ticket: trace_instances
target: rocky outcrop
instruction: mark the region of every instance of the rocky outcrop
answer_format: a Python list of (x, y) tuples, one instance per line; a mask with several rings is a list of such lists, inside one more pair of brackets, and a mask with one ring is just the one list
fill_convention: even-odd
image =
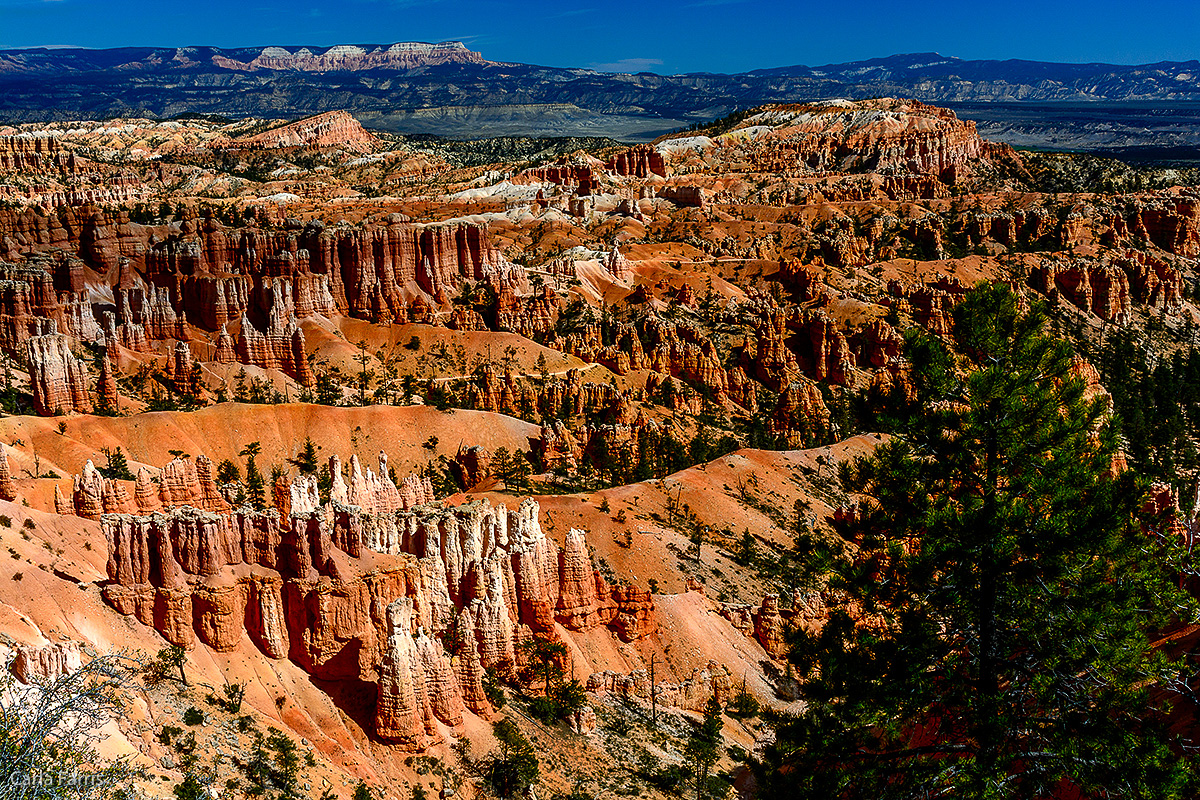
[[(362, 152), (372, 152), (382, 144), (378, 138), (367, 132), (357, 120), (345, 111), (331, 111), (274, 128), (255, 135), (235, 140), (232, 146), (252, 148), (286, 148), (293, 147), (338, 148)], [(291, 63), (305, 63), (303, 58), (298, 60), (293, 57)]]
[(850, 379), (851, 370), (855, 367), (855, 360), (845, 337), (823, 312), (818, 311), (810, 317), (805, 326), (805, 330), (811, 343), (811, 356), (801, 361), (805, 371), (818, 381), (828, 381), (839, 384), (846, 384)]
[(7, 449), (5, 445), (0, 444), (0, 500), (13, 501), (17, 499), (17, 494), (11, 471), (11, 467), (9, 462)]
[(140, 287), (122, 288), (115, 288), (117, 312), (116, 321), (117, 327), (141, 329), (149, 340), (170, 340), (187, 341), (189, 337), (185, 315), (177, 312), (171, 301), (169, 290), (165, 287), (151, 287), (144, 290)]
[(104, 478), (89, 460), (80, 475), (75, 476), (71, 508), (56, 509), (58, 513), (73, 513), (89, 519), (97, 519), (104, 514), (151, 514), (162, 510), (186, 507), (215, 512), (228, 512), (231, 507), (221, 494), (215, 481), (213, 464), (205, 455), (199, 455), (194, 463), (190, 459), (176, 458), (161, 469), (157, 481), (152, 480), (148, 470), (140, 467), (134, 482), (132, 499), (125, 482)]
[(449, 619), (451, 606), (464, 605), (474, 623), (472, 627), (483, 666), (493, 666), (503, 657), (511, 658), (513, 632), (507, 619), (534, 632), (552, 632), (555, 619), (571, 630), (584, 631), (610, 625), (621, 638), (630, 641), (651, 634), (656, 628), (652, 596), (632, 586), (609, 587), (590, 560), (583, 531), (572, 529), (560, 554), (540, 529), (537, 503), (525, 499), (515, 513), (480, 501), (452, 509), (428, 507), (398, 513), (391, 519), (372, 519), (363, 526), (364, 546), (384, 553), (410, 553), (420, 560), (433, 588), (434, 626), (438, 631)]
[(704, 667), (694, 669), (690, 676), (679, 682), (657, 680), (651, 685), (648, 670), (638, 670), (625, 674), (608, 671), (596, 672), (589, 676), (586, 685), (587, 691), (595, 693), (611, 693), (627, 700), (634, 700), (649, 704), (653, 690), (655, 703), (659, 706), (701, 712), (710, 699), (715, 696), (724, 703), (732, 696), (734, 685), (733, 677), (728, 668), (711, 659)]
[(419, 628), (413, 632), (414, 616), (411, 598), (404, 597), (390, 604), (387, 609), (387, 638), (380, 668), (375, 717), (375, 732), (381, 738), (395, 743), (408, 750), (422, 750), (433, 740), (440, 738), (435, 719), (452, 726), (462, 725), (465, 707), (451, 663), (439, 643)]
[(468, 491), (478, 486), (490, 478), (491, 453), (483, 447), (476, 445), (468, 447), (460, 445), (453, 462), (453, 467), (457, 478), (461, 486)]
[(510, 283), (502, 284), (497, 294), (495, 330), (516, 333), (527, 338), (537, 338), (552, 331), (559, 312), (562, 299), (549, 285), (545, 285), (538, 291), (527, 297), (520, 297), (516, 295)]
[(586, 546), (586, 535), (584, 531), (572, 528), (567, 534), (564, 548), (559, 557), (559, 594), (555, 615), (564, 626), (574, 630), (586, 630), (601, 624), (605, 612), (609, 612), (612, 608), (601, 608), (597, 588), (598, 575), (594, 570)]
[[(354, 602), (364, 603), (360, 619), (369, 619), (371, 593), (360, 577), (343, 573), (338, 567), (328, 527), (316, 518), (296, 518), (284, 524), (277, 513), (240, 510), (231, 514), (219, 514), (188, 507), (151, 515), (105, 514), (101, 520), (109, 551), (107, 570), (111, 582), (103, 594), (112, 607), (156, 628), (168, 641), (187, 646), (196, 637), (214, 650), (232, 650), (246, 631), (273, 657), (280, 657), (285, 641), (290, 655), (315, 673), (328, 670), (325, 663), (331, 656), (328, 636), (351, 635), (354, 631), (313, 636), (305, 609), (312, 607), (308, 597), (322, 595), (319, 574), (343, 583), (345, 578), (355, 587)], [(277, 582), (258, 573), (236, 579), (226, 568), (243, 564), (277, 573), (285, 581), (282, 593)], [(317, 634), (325, 631), (318, 619)]]
[(61, 334), (30, 337), (26, 343), (26, 355), (28, 360), (34, 407), (38, 414), (46, 416), (61, 412), (70, 413), (91, 413), (92, 407), (87, 372), (71, 351), (69, 338)]
[(830, 421), (830, 413), (816, 384), (806, 381), (798, 381), (789, 384), (781, 394), (775, 412), (767, 422), (768, 432), (781, 438), (788, 448), (794, 449), (810, 446), (821, 438), (828, 429)]
[[(819, 594), (803, 594), (798, 592), (793, 595), (790, 608), (781, 608), (778, 595), (766, 595), (758, 608), (748, 605), (723, 605), (720, 610), (722, 615), (746, 636), (756, 639), (766, 652), (774, 659), (784, 662), (789, 651), (788, 636), (793, 629), (802, 628), (810, 633), (818, 631), (828, 619), (828, 610), (824, 598)], [(843, 508), (839, 513), (854, 513)]]
[(341, 461), (336, 455), (330, 458), (330, 474), (332, 478), (331, 498), (343, 504), (357, 507), (367, 514), (374, 515), (406, 510), (434, 502), (435, 498), (429, 478), (411, 475), (404, 479), (399, 487), (394, 483), (389, 471), (386, 454), (381, 451), (378, 456), (378, 474), (370, 469), (363, 470), (357, 455), (351, 456), (348, 485), (344, 478)]
[(185, 395), (198, 396), (203, 388), (193, 373), (194, 363), (189, 345), (185, 341), (180, 341), (175, 344), (172, 354), (167, 363), (167, 377), (173, 384), (177, 392)]
[(786, 636), (787, 626), (779, 611), (778, 602), (778, 597), (774, 595), (769, 595), (764, 598), (760, 609), (754, 615), (754, 636), (768, 653), (775, 659), (784, 659), (788, 651)]
[(951, 184), (972, 172), (977, 161), (988, 154), (987, 146), (977, 133), (974, 122), (959, 120), (953, 112), (914, 101), (885, 98), (852, 102), (838, 101), (800, 105), (767, 106), (747, 121), (748, 125), (772, 125), (776, 129), (762, 136), (751, 138), (739, 147), (760, 166), (775, 171), (793, 170), (798, 166), (824, 172), (875, 172), (885, 174), (929, 174)]
[(1081, 261), (1070, 264), (1048, 263), (1034, 272), (1031, 281), (1037, 290), (1053, 298), (1061, 292), (1071, 304), (1104, 320), (1121, 324), (1128, 323), (1132, 309), (1132, 295), (1127, 274), (1115, 265), (1092, 265)]
[(313, 385), (314, 377), (306, 356), (304, 335), (295, 318), (273, 317), (266, 331), (261, 332), (252, 325), (248, 316), (243, 315), (236, 350), (238, 362), (284, 372), (305, 386)]
[(628, 285), (632, 285), (634, 274), (632, 263), (619, 252), (619, 248), (613, 248), (603, 262), (605, 268), (616, 280)]
[(590, 705), (585, 705), (568, 716), (567, 722), (572, 731), (578, 735), (583, 735), (594, 733), (598, 726), (598, 719), (594, 709)]
[(77, 670), (82, 666), (81, 652), (76, 642), (61, 642), (44, 645), (22, 645), (17, 647), (16, 654), (9, 667), (15, 678), (25, 685), (37, 684), (44, 685), (52, 683), (61, 677)]
[(854, 332), (851, 338), (851, 349), (855, 356), (856, 363), (865, 368), (880, 369), (894, 366), (903, 355), (904, 343), (903, 335), (885, 321), (876, 319), (871, 321)]
[(571, 431), (561, 420), (554, 419), (546, 422), (542, 427), (541, 434), (537, 441), (536, 453), (543, 469), (552, 472), (558, 468), (571, 469), (576, 468), (583, 453), (583, 448)]
[(523, 185), (534, 183), (547, 183), (572, 189), (580, 197), (590, 196), (599, 186), (594, 164), (590, 163), (573, 163), (569, 157), (562, 157), (558, 163), (525, 169), (511, 179), (514, 184)]
[(14, 171), (29, 174), (56, 173), (66, 175), (76, 174), (83, 162), (73, 153), (62, 149), (59, 137), (54, 135), (22, 133), (24, 134), (0, 136), (0, 171)]
[(100, 372), (96, 387), (96, 404), (98, 411), (119, 412), (119, 391), (114, 372), (112, 361), (106, 352), (102, 359)]
[(225, 69), (254, 72), (260, 70), (314, 72), (347, 72), (377, 70), (409, 70), (448, 64), (481, 64), (486, 63), (480, 54), (469, 50), (460, 42), (445, 42), (434, 44), (419, 42), (402, 42), (387, 46), (379, 46), (370, 49), (356, 45), (338, 45), (324, 49), (304, 47), (295, 50), (274, 46), (264, 48), (252, 59), (240, 61), (219, 52), (211, 57), (215, 66)]
[(662, 154), (651, 144), (641, 144), (612, 155), (606, 163), (607, 170), (616, 175), (647, 178), (655, 174), (664, 178), (667, 174), (667, 168)]
[[(159, 481), (158, 502), (165, 508), (175, 508), (189, 506), (207, 511), (224, 512), (230, 509), (229, 503), (225, 500), (216, 484), (214, 466), (208, 457), (201, 453), (194, 463), (189, 459), (176, 458), (162, 468)], [(138, 507), (144, 513), (155, 509)]]
[(702, 210), (708, 206), (708, 194), (703, 187), (686, 184), (673, 184), (658, 188), (656, 196), (670, 201), (679, 206), (698, 208)]
[(754, 342), (744, 348), (747, 372), (757, 380), (773, 390), (782, 391), (800, 375), (800, 365), (796, 355), (786, 344), (790, 336), (787, 314), (781, 309), (764, 305), (759, 310), (756, 321)]
[(85, 463), (82, 473), (74, 477), (72, 501), (75, 512), (79, 516), (90, 519), (99, 519), (102, 514), (120, 514), (133, 513), (135, 509), (134, 502), (125, 486), (122, 482), (103, 477), (90, 460)]
[(432, 493), (424, 481), (409, 480), (396, 487), (382, 458), (378, 476), (351, 460), (348, 483), (335, 460), (330, 504), (321, 508), (314, 480), (301, 476), (288, 487), (290, 515), (225, 507), (211, 479), (211, 462), (177, 459), (163, 469), (156, 495), (146, 469), (140, 470), (132, 499), (119, 482), (103, 480), (89, 463), (75, 484), (79, 512), (100, 519), (108, 548), (106, 600), (117, 612), (135, 617), (181, 647), (201, 643), (224, 653), (238, 648), (244, 634), (270, 658), (289, 658), (317, 678), (375, 680), (378, 669), (377, 733), (408, 748), (423, 747), (437, 736), (437, 722), (459, 726), (466, 708), (487, 717), (492, 712), (482, 685), (485, 668), (513, 675), (520, 656), (516, 643), (534, 635), (554, 636), (556, 617), (572, 630), (585, 631), (608, 625), (621, 640), (634, 641), (656, 631), (652, 595), (629, 585), (610, 588), (591, 563), (582, 531), (573, 531), (562, 554), (540, 529), (537, 503), (525, 499), (515, 511), (481, 502), (451, 508), (429, 503)]

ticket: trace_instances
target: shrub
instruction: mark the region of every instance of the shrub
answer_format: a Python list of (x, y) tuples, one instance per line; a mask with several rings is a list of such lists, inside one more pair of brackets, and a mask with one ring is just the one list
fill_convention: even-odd
[(168, 725), (164, 725), (157, 737), (160, 742), (165, 745), (170, 746), (176, 738), (182, 736), (184, 730), (178, 726)]
[(498, 751), (488, 758), (483, 765), (483, 777), (493, 793), (502, 798), (509, 798), (522, 793), (537, 780), (539, 769), (538, 760), (532, 746), (511, 718), (505, 717), (492, 725), (499, 747)]
[(486, 696), (488, 700), (495, 709), (503, 708), (507, 701), (507, 698), (503, 688), (499, 683), (493, 669), (488, 669), (485, 673), (482, 680), (482, 685)]
[(217, 471), (217, 478), (220, 483), (230, 483), (240, 480), (240, 468), (232, 460), (226, 459), (219, 464)]
[[(46, 689), (19, 686), (6, 670), (0, 672), (0, 785), (0, 795), (14, 798), (39, 797), (70, 797), (74, 800), (109, 797), (132, 780), (130, 764), (123, 760), (103, 762), (94, 746), (101, 739), (99, 727), (124, 711), (127, 699), (125, 692), (130, 687), (126, 660), (112, 655), (97, 657), (84, 666), (57, 679)], [(86, 780), (80, 781), (80, 765), (86, 765)]]

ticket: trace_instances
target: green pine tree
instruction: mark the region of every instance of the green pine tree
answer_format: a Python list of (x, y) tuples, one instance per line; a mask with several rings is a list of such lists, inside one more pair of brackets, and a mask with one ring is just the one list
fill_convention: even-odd
[(501, 798), (510, 798), (523, 792), (538, 778), (539, 766), (534, 749), (512, 718), (504, 717), (493, 724), (493, 730), (499, 749), (483, 763), (483, 777), (494, 794)]
[(315, 443), (307, 436), (301, 450), (296, 457), (288, 460), (291, 465), (297, 468), (300, 473), (306, 475), (316, 475), (318, 468), (318, 461)]
[(246, 459), (246, 497), (254, 508), (261, 509), (265, 507), (265, 482), (262, 474), (256, 464), (256, 456), (261, 453), (261, 447), (259, 442), (255, 441), (246, 446), (238, 454)]
[(722, 739), (721, 732), (723, 727), (722, 706), (714, 694), (706, 705), (704, 718), (700, 726), (689, 736), (684, 749), (684, 759), (693, 777), (697, 800), (702, 800), (712, 768), (719, 761)]
[(106, 457), (107, 464), (97, 470), (106, 478), (131, 481), (137, 479), (129, 468), (127, 458), (119, 445), (114, 451), (102, 446), (101, 451)]
[(493, 476), (502, 482), (505, 490), (508, 490), (508, 484), (512, 474), (513, 458), (506, 447), (500, 447), (493, 454), (490, 463), (489, 470)]
[(1041, 310), (1021, 313), (1014, 293), (1002, 286), (976, 288), (955, 311), (953, 335), (960, 362), (934, 339), (916, 337), (909, 347), (918, 402), (908, 409), (906, 431), (842, 470), (848, 488), (866, 497), (851, 520), (834, 525), (856, 554), (835, 560), (829, 587), (842, 598), (821, 632), (798, 632), (790, 658), (802, 683), (808, 710), (780, 730), (764, 764), (763, 798), (838, 797), (1047, 797), (1078, 793), (1099, 797), (1180, 797), (1195, 792), (1194, 769), (1150, 705), (1150, 691), (1179, 669), (1151, 647), (1151, 634), (1182, 614), (1191, 620), (1194, 605), (1175, 580), (1179, 556), (1172, 544), (1144, 534), (1137, 517), (1144, 486), (1130, 473), (1108, 476), (1116, 443), (1100, 402), (1085, 401), (1083, 382), (1072, 375), (1069, 346), (1044, 334)]

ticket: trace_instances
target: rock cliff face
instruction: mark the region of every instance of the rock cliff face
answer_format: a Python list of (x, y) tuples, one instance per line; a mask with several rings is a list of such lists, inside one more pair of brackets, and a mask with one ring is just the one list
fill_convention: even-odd
[(82, 664), (81, 655), (78, 644), (74, 642), (63, 642), (39, 646), (24, 645), (19, 647), (9, 668), (16, 679), (24, 684), (48, 684), (69, 673), (80, 668)]
[[(445, 302), (465, 280), (477, 281), (501, 276), (507, 268), (482, 225), (459, 223), (422, 226), (411, 224), (394, 214), (385, 225), (355, 229), (344, 227), (329, 229), (317, 222), (291, 232), (225, 228), (214, 220), (187, 222), (180, 234), (149, 247), (144, 259), (149, 276), (170, 288), (176, 305), (187, 304), (192, 317), (214, 330), (251, 305), (251, 294), (264, 297), (271, 278), (288, 278), (291, 282), (285, 289), (276, 284), (273, 295), (287, 297), (297, 316), (338, 313), (381, 321), (408, 322), (414, 300)], [(258, 307), (268, 314), (270, 303), (260, 301)], [(256, 288), (249, 293), (246, 275)]]
[(953, 112), (916, 102), (886, 98), (859, 102), (833, 101), (803, 105), (767, 106), (746, 121), (747, 126), (769, 126), (774, 129), (738, 145), (751, 158), (774, 171), (786, 173), (798, 167), (822, 171), (929, 174), (951, 183), (970, 171), (988, 147), (975, 130), (975, 123), (959, 120)]
[(643, 144), (618, 153), (609, 158), (606, 164), (609, 171), (619, 176), (631, 176), (639, 178), (647, 178), (653, 175), (667, 177), (667, 168), (662, 154), (653, 145)]
[(13, 480), (6, 447), (0, 443), (0, 499), (8, 501), (13, 501), (17, 499), (17, 494), (15, 485)]
[(257, 51), (219, 51), (210, 58), (214, 66), (224, 69), (254, 72), (260, 70), (315, 72), (338, 72), (382, 69), (407, 70), (446, 64), (485, 64), (481, 54), (469, 50), (460, 42), (445, 42), (434, 44), (419, 42), (402, 42), (385, 47), (367, 47), (355, 45), (338, 45), (325, 49), (303, 47), (295, 51), (274, 45)]
[(26, 348), (34, 406), (38, 414), (46, 416), (59, 412), (72, 413), (91, 413), (92, 405), (87, 372), (71, 351), (69, 338), (61, 333), (30, 337), (26, 343)]
[(431, 740), (439, 737), (435, 719), (453, 727), (462, 725), (465, 706), (451, 662), (439, 642), (419, 627), (415, 630), (412, 599), (405, 597), (392, 602), (387, 609), (387, 638), (381, 662), (375, 718), (375, 731), (378, 736), (410, 750), (424, 749)]
[(381, 145), (379, 139), (363, 129), (360, 123), (345, 111), (332, 111), (268, 130), (246, 138), (236, 140), (232, 146), (241, 147), (281, 148), (286, 147), (336, 147), (362, 152), (371, 152)]
[(498, 630), (475, 630), (484, 666), (495, 664), (487, 654), (511, 654), (515, 624), (535, 633), (550, 633), (555, 619), (571, 630), (587, 631), (600, 626), (611, 626), (626, 642), (650, 634), (655, 628), (652, 598), (635, 587), (609, 587), (590, 562), (583, 531), (571, 530), (561, 555), (540, 529), (537, 503), (525, 499), (515, 512), (480, 502), (448, 510), (427, 506), (363, 522), (363, 545), (380, 553), (409, 553), (419, 558), (434, 590), (435, 626), (448, 624), (451, 606), (462, 605), (486, 629), (488, 619), (500, 621)]
[(21, 266), (0, 263), (0, 347), (11, 355), (20, 356), (25, 354), (25, 342), (32, 336), (61, 332), (83, 342), (94, 342), (100, 338), (101, 333), (78, 272), (81, 266), (78, 259), (49, 260), (43, 257)]
[(1053, 299), (1061, 295), (1073, 305), (1106, 321), (1127, 325), (1135, 301), (1157, 311), (1176, 311), (1183, 306), (1182, 277), (1178, 269), (1145, 253), (1134, 251), (1106, 262), (1047, 263), (1034, 270), (1029, 280), (1033, 288)]
[[(58, 250), (72, 252), (99, 272), (116, 272), (123, 258), (130, 260), (127, 269), (141, 270), (165, 297), (130, 286), (118, 286), (129, 295), (118, 298), (116, 326), (141, 325), (149, 338), (187, 339), (177, 326), (185, 319), (213, 331), (249, 312), (268, 317), (280, 298), (285, 302), (280, 312), (299, 316), (340, 314), (381, 321), (419, 321), (411, 311), (415, 303), (446, 303), (464, 281), (495, 280), (498, 285), (513, 284), (516, 274), (493, 245), (484, 225), (465, 223), (416, 225), (395, 214), (383, 225), (326, 227), (318, 221), (294, 230), (227, 228), (214, 219), (185, 218), (176, 231), (131, 223), (126, 212), (81, 205), (51, 216), (0, 208), (0, 258), (23, 259), (40, 252)], [(52, 286), (26, 302), (30, 314), (58, 305)], [(19, 316), (17, 306), (5, 307), (0, 294), (0, 315)], [(66, 322), (57, 320), (60, 332), (68, 332)]]
[(198, 642), (217, 651), (232, 651), (245, 635), (270, 658), (289, 658), (317, 678), (368, 680), (377, 684), (376, 734), (409, 749), (421, 749), (439, 737), (437, 723), (460, 726), (466, 709), (486, 717), (493, 712), (481, 685), (485, 667), (512, 674), (520, 659), (517, 643), (533, 635), (554, 636), (556, 620), (579, 632), (607, 625), (625, 642), (649, 635), (655, 630), (653, 597), (630, 586), (609, 587), (590, 562), (582, 531), (572, 531), (562, 554), (540, 529), (537, 503), (527, 499), (514, 511), (480, 502), (458, 507), (431, 506), (432, 494), (426, 482), (410, 479), (398, 488), (388, 477), (386, 458), (381, 456), (379, 475), (351, 460), (348, 482), (335, 460), (329, 505), (320, 507), (315, 482), (300, 477), (288, 488), (290, 515), (228, 508), (211, 479), (211, 462), (176, 460), (163, 469), (156, 496), (145, 470), (140, 471), (132, 499), (122, 484), (101, 478), (89, 463), (76, 482), (76, 506), (80, 514), (100, 518), (108, 548), (106, 600), (116, 610), (155, 628), (170, 642), (189, 647)]
[(304, 349), (304, 334), (294, 317), (288, 318), (273, 317), (267, 329), (261, 332), (254, 327), (248, 316), (243, 316), (235, 352), (237, 362), (283, 371), (305, 386), (313, 385), (314, 377)]
[(653, 692), (654, 702), (660, 706), (702, 712), (709, 699), (715, 696), (724, 703), (732, 696), (735, 686), (734, 677), (727, 668), (713, 660), (704, 667), (693, 670), (692, 674), (681, 681), (656, 681), (652, 687), (648, 671), (639, 670), (626, 674), (605, 671), (594, 673), (587, 680), (587, 690), (593, 692), (609, 692), (625, 699), (649, 703)]
[(62, 151), (58, 138), (46, 135), (23, 135), (12, 136), (0, 136), (0, 171), (13, 171), (34, 174), (50, 172), (72, 173), (76, 171), (77, 165), (74, 154)]

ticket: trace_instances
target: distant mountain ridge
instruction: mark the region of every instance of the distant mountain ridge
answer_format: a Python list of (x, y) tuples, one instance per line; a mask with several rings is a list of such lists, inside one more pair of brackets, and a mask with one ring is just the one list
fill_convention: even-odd
[[(1032, 146), (1063, 147), (1200, 146), (1200, 61), (1138, 65), (1070, 64), (1016, 60), (966, 60), (931, 52), (813, 67), (799, 65), (759, 69), (737, 74), (697, 73), (675, 75), (603, 73), (588, 69), (495, 62), (457, 42), (382, 45), (291, 46), (9, 50), (0, 52), (0, 122), (109, 118), (118, 116), (169, 117), (185, 112), (292, 119), (344, 108), (369, 127), (406, 133), (432, 133), (464, 139), (498, 135), (578, 135), (641, 139), (759, 104), (845, 97), (900, 96), (967, 109), (987, 135)], [(1087, 122), (1078, 122), (1074, 113), (1059, 114), (1045, 131), (1012, 111), (1031, 103), (1085, 103)], [(1112, 122), (1093, 118), (1108, 107), (1144, 103), (1148, 109)], [(1198, 105), (1181, 116), (1172, 107)]]
[(752, 71), (746, 74), (752, 76), (823, 80), (848, 87), (881, 89), (884, 94), (899, 93), (926, 101), (959, 102), (998, 101), (1159, 100), (1200, 100), (1200, 61), (1171, 62), (1137, 65), (1043, 62), (1024, 60), (966, 60), (933, 53), (900, 55), (819, 67), (795, 66)]
[(450, 63), (485, 64), (480, 53), (470, 51), (462, 42), (451, 41), (442, 43), (402, 42), (389, 45), (336, 45), (328, 47), (274, 46), (227, 49), (212, 47), (85, 49), (75, 48), (0, 50), (0, 75), (55, 75), (113, 70), (155, 73), (211, 69), (252, 72), (260, 70), (319, 72), (395, 69), (405, 70)]

